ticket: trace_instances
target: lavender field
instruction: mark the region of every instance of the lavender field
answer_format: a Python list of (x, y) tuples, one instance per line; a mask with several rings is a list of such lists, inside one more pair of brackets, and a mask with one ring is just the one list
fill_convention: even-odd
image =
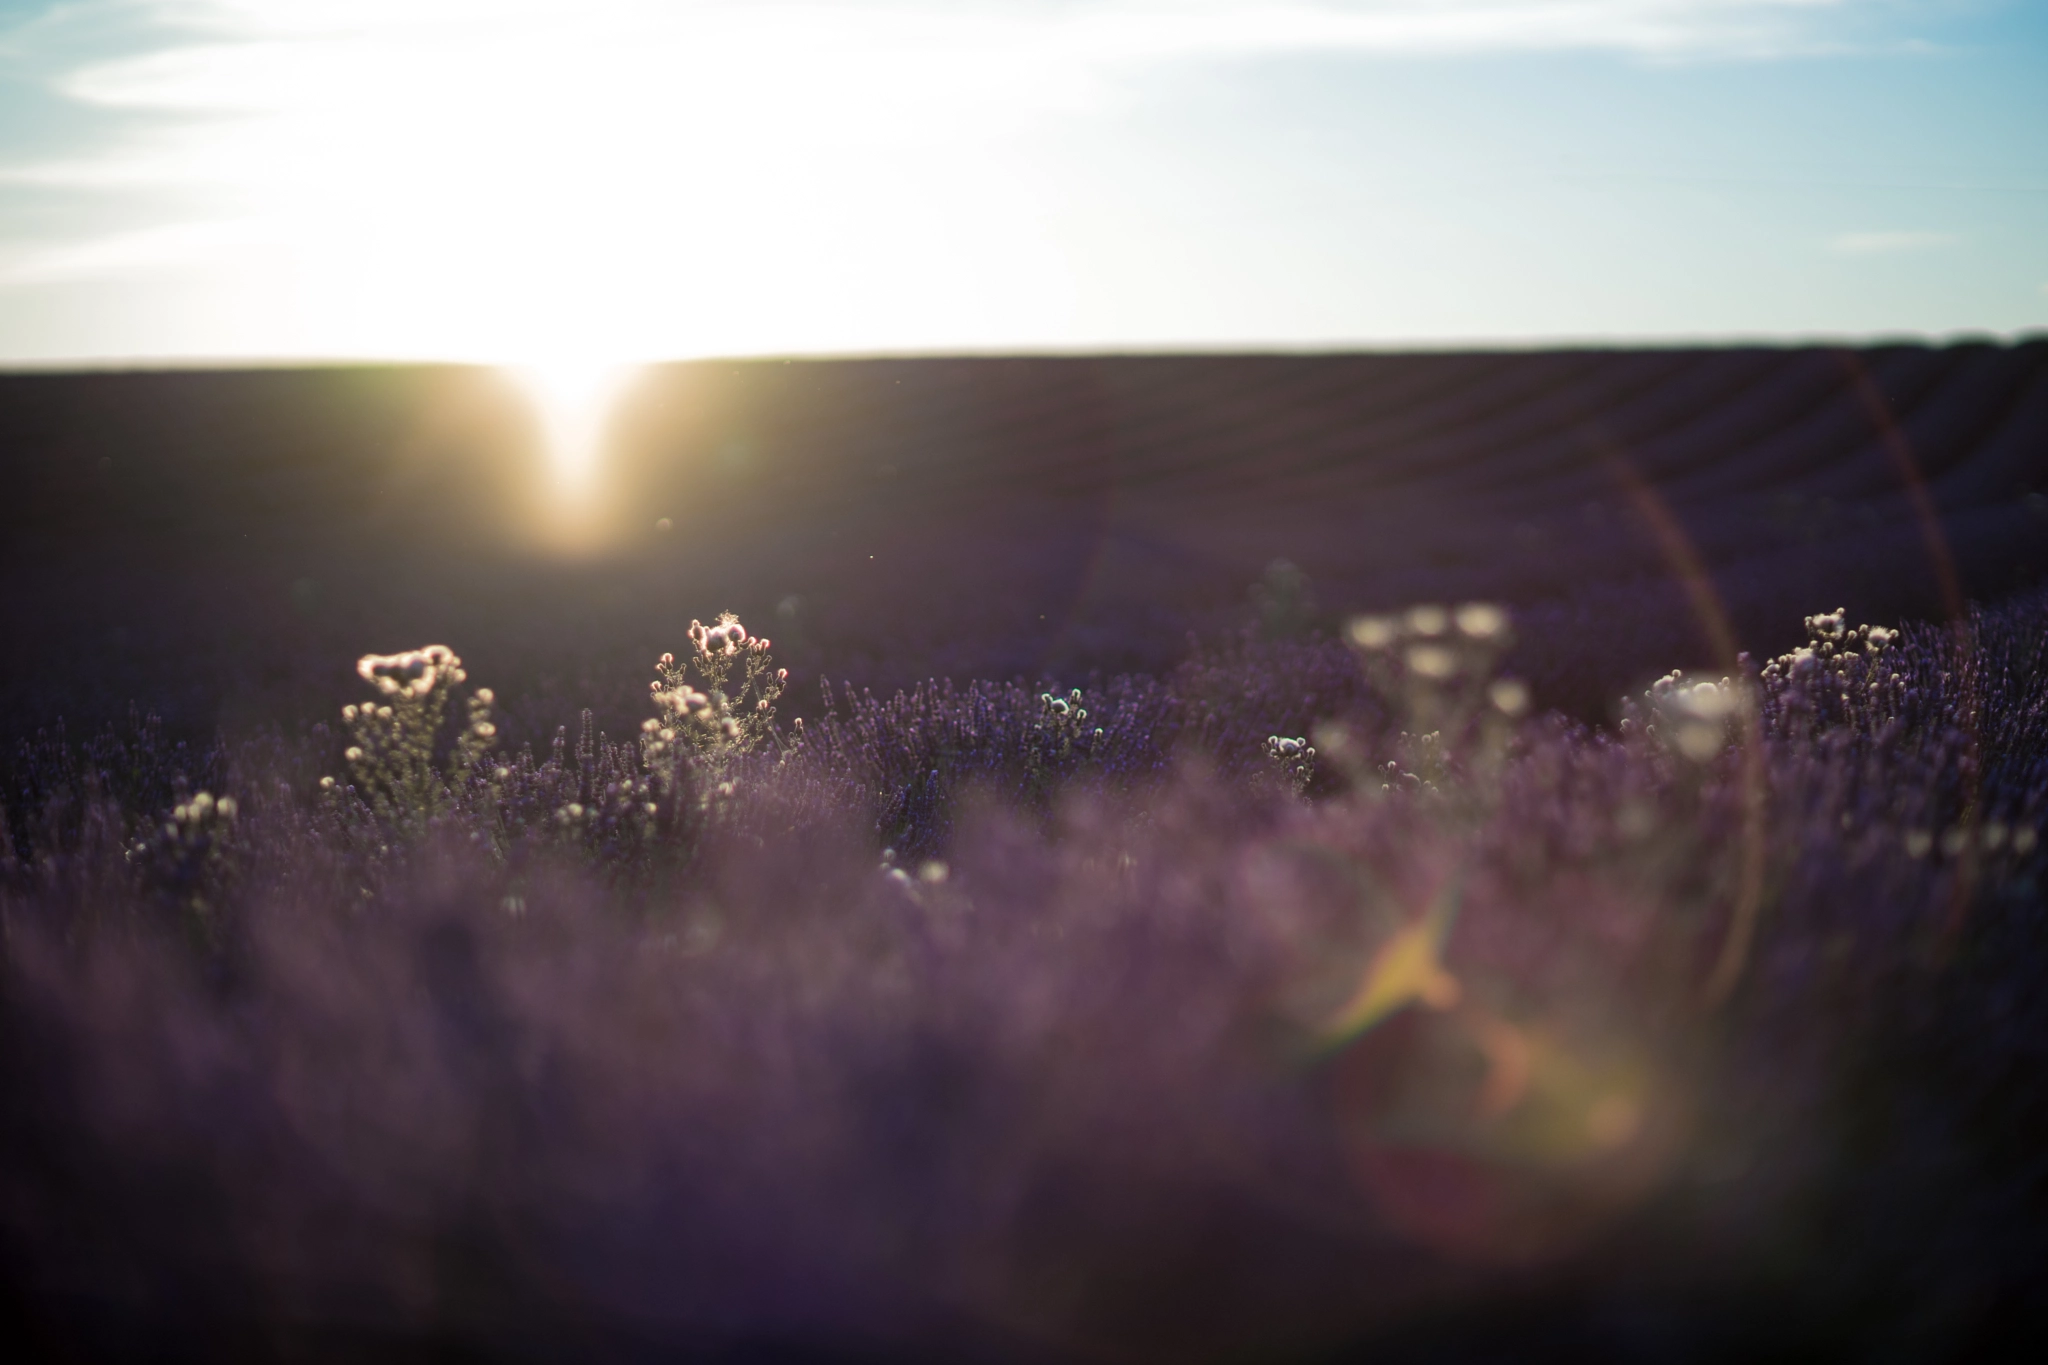
[(654, 373), (623, 404), (594, 549), (548, 550), (525, 527), (545, 488), (529, 438), (479, 373), (418, 371), (22, 378), (0, 381), (10, 648), (0, 959), (0, 1242), (10, 1334), (67, 1359), (1295, 1361), (1980, 1359), (2015, 1348), (2048, 1317), (2048, 998), (2041, 839), (2048, 826), (2048, 346), (707, 365)]

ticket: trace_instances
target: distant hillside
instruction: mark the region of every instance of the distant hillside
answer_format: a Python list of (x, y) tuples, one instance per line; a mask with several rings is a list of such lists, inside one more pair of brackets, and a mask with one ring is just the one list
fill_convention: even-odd
[(450, 368), (0, 376), (0, 580), (10, 661), (0, 696), (9, 737), (67, 715), (74, 731), (121, 714), (132, 697), (191, 732), (303, 717), (351, 692), (355, 655), (444, 639), (505, 696), (512, 733), (543, 734), (587, 703), (618, 725), (637, 713), (648, 663), (693, 617), (735, 607), (796, 669), (798, 709), (814, 704), (819, 674), (887, 687), (929, 674), (1058, 676), (1171, 666), (1188, 636), (1256, 622), (1262, 577), (1270, 627), (1330, 626), (1350, 611), (1435, 599), (1496, 598), (1516, 606), (1524, 641), (1516, 663), (1546, 700), (1596, 715), (1609, 694), (1652, 671), (1709, 658), (1674, 565), (1697, 555), (1747, 646), (1784, 646), (1803, 612), (1846, 604), (1858, 620), (1939, 614), (1945, 585), (1984, 600), (2048, 578), (2048, 343), (1843, 351), (1749, 349), (1409, 355), (1133, 357), (710, 362), (652, 369), (620, 404), (603, 495), (608, 548), (574, 561), (537, 550), (531, 527), (552, 493), (522, 400), (495, 372)]

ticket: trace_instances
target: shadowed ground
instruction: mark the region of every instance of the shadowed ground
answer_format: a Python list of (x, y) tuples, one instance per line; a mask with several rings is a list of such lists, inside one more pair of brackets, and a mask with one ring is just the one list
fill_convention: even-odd
[(183, 732), (301, 718), (349, 693), (355, 655), (446, 639), (504, 696), (511, 735), (545, 734), (587, 703), (616, 728), (636, 715), (648, 658), (678, 641), (689, 618), (737, 608), (796, 669), (796, 708), (814, 706), (818, 675), (889, 688), (932, 675), (1077, 678), (1091, 670), (1161, 670), (1185, 655), (1186, 637), (1258, 620), (1255, 585), (1282, 559), (1306, 573), (1305, 595), (1282, 570), (1263, 590), (1269, 628), (1329, 627), (1351, 611), (1477, 597), (1511, 603), (1523, 625), (1517, 667), (1545, 701), (1597, 716), (1620, 689), (1672, 664), (1713, 662), (1673, 567), (1688, 550), (1651, 527), (1661, 506), (1710, 572), (1744, 646), (1760, 651), (1792, 644), (1801, 613), (1845, 604), (1859, 620), (1941, 614), (1943, 543), (1962, 593), (1986, 600), (2039, 580), (2048, 566), (2048, 343), (1845, 350), (1755, 349), (1472, 354), (705, 362), (650, 370), (620, 402), (599, 494), (600, 547), (571, 559), (542, 550), (536, 529), (555, 496), (522, 398), (499, 374), (446, 367), (0, 378), (0, 581), (10, 641), (4, 724), (15, 735), (64, 717), (79, 730), (146, 702)]

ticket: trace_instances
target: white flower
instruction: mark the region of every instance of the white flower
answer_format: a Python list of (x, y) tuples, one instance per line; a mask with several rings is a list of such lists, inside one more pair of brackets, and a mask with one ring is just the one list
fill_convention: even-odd
[(1347, 626), (1347, 636), (1353, 645), (1365, 650), (1380, 650), (1388, 647), (1399, 637), (1399, 624), (1391, 618), (1377, 616), (1361, 616), (1352, 619)]
[(1810, 634), (1816, 638), (1831, 641), (1840, 640), (1846, 632), (1846, 609), (1838, 608), (1834, 612), (1821, 614), (1805, 618), (1805, 624)]
[(1491, 704), (1505, 715), (1518, 716), (1528, 709), (1530, 702), (1529, 688), (1517, 679), (1498, 679), (1489, 686), (1488, 695)]
[(1419, 644), (1410, 647), (1405, 656), (1408, 668), (1419, 676), (1435, 680), (1448, 679), (1457, 669), (1457, 657), (1452, 651), (1439, 645)]
[(1687, 720), (1680, 723), (1676, 732), (1677, 747), (1684, 756), (1696, 762), (1706, 762), (1720, 752), (1725, 742), (1725, 733), (1720, 725), (1701, 720)]
[(1459, 632), (1474, 640), (1489, 641), (1499, 638), (1506, 632), (1508, 625), (1508, 613), (1497, 605), (1475, 602), (1460, 606), (1454, 615)]
[(1431, 604), (1412, 606), (1406, 614), (1407, 627), (1414, 634), (1425, 637), (1434, 637), (1442, 634), (1449, 628), (1449, 616), (1443, 607)]
[(430, 645), (391, 656), (366, 655), (358, 660), (358, 675), (385, 696), (398, 696), (409, 692), (421, 698), (428, 696), (441, 681), (460, 682), (466, 678), (457, 656), (444, 645)]
[(1738, 709), (1739, 699), (1733, 686), (1725, 681), (1721, 684), (1705, 681), (1673, 689), (1672, 702), (1687, 715), (1705, 721), (1718, 721), (1731, 715)]
[(697, 691), (685, 684), (666, 691), (659, 691), (653, 696), (656, 704), (681, 717), (708, 709), (711, 700), (706, 694)]

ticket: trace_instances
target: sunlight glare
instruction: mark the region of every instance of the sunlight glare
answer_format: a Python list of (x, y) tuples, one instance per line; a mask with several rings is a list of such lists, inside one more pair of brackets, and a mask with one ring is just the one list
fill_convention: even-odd
[(514, 367), (512, 372), (537, 409), (557, 490), (563, 497), (578, 503), (586, 501), (595, 484), (607, 428), (617, 397), (638, 368), (629, 364), (586, 356), (565, 356)]

